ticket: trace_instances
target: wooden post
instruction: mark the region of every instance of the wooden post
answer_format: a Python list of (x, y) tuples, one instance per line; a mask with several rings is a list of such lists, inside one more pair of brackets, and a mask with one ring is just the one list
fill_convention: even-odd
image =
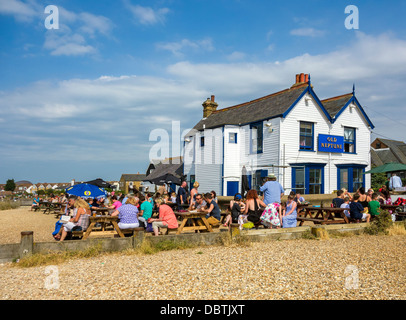
[(31, 256), (33, 251), (33, 231), (25, 231), (21, 232), (21, 238), (19, 254), (20, 258), (21, 259), (27, 256)]

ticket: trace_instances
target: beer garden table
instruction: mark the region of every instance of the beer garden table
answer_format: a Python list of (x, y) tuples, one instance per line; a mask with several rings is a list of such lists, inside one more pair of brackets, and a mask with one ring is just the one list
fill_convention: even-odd
[[(182, 212), (178, 212), (176, 211), (174, 212), (177, 217), (181, 218), (181, 222), (176, 233), (176, 234), (180, 234), (184, 231), (193, 231), (197, 232), (204, 231), (213, 232), (212, 226), (210, 225), (205, 217), (208, 213), (194, 211)], [(185, 225), (189, 221), (189, 225)]]
[[(317, 224), (325, 224), (346, 223), (350, 223), (348, 217), (343, 212), (347, 209), (341, 208), (324, 207), (320, 207), (306, 206), (302, 212), (302, 214), (298, 214), (297, 219), (300, 223), (299, 226), (303, 225), (304, 221), (311, 221)], [(336, 214), (338, 213), (341, 218), (337, 219)]]

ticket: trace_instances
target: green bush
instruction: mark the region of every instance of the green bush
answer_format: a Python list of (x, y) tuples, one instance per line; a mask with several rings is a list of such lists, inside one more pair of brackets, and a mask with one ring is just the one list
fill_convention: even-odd
[(372, 235), (376, 235), (383, 234), (387, 235), (388, 234), (388, 230), (393, 224), (392, 218), (390, 213), (386, 210), (379, 209), (379, 215), (377, 215), (369, 225), (364, 229), (365, 233)]

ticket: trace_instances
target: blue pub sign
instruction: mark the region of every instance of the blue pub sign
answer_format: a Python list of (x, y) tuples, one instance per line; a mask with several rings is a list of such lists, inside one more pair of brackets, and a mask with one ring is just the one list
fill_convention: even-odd
[(323, 134), (319, 134), (318, 137), (318, 151), (322, 152), (339, 153), (343, 153), (344, 151), (344, 137), (342, 136), (327, 135)]

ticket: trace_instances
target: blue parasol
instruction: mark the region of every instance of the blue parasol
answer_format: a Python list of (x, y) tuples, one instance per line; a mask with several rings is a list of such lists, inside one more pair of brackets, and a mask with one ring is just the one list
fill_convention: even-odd
[(96, 198), (98, 199), (107, 197), (106, 196), (106, 192), (104, 189), (91, 184), (85, 183), (81, 183), (83, 184), (79, 184), (66, 188), (66, 193), (80, 197), (84, 199), (91, 198)]

